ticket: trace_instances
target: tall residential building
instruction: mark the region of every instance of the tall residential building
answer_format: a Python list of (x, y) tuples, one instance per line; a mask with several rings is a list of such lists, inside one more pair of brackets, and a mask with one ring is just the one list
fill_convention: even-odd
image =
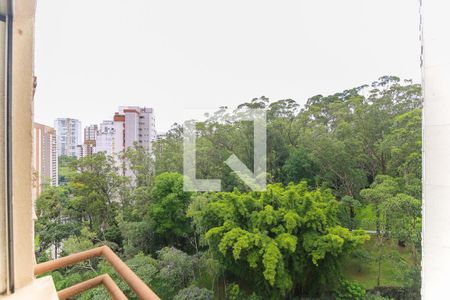
[(125, 149), (132, 146), (136, 143), (141, 146), (148, 150), (151, 150), (152, 142), (156, 140), (156, 132), (154, 111), (153, 108), (142, 107), (132, 106), (125, 106), (119, 107), (119, 111), (116, 115), (124, 117), (125, 126), (124, 141), (124, 145)]
[(84, 130), (84, 136), (83, 143), (79, 145), (77, 145), (77, 158), (79, 158), (87, 156), (92, 154), (95, 153), (96, 142), (96, 138), (98, 129), (98, 127), (95, 123), (94, 125), (90, 125), (85, 127)]
[(59, 118), (54, 121), (54, 126), (56, 131), (57, 139), (57, 150), (58, 156), (64, 155), (69, 156), (77, 156), (77, 146), (82, 144), (81, 133), (81, 123), (79, 120), (67, 118)]
[(101, 152), (103, 152), (108, 155), (112, 155), (117, 154), (115, 147), (115, 126), (114, 121), (103, 121), (100, 125), (96, 135), (96, 144), (95, 151), (96, 153)]
[(97, 132), (95, 152), (104, 152), (109, 155), (117, 155), (136, 143), (150, 151), (152, 144), (156, 139), (155, 118), (154, 113), (152, 108), (143, 108), (135, 106), (125, 106), (119, 107), (119, 111), (115, 113), (113, 121), (104, 121), (100, 126)]
[(86, 126), (84, 129), (84, 141), (89, 141), (96, 140), (96, 136), (98, 129), (98, 125), (94, 124), (92, 125)]
[(125, 150), (125, 116), (117, 114), (116, 112), (113, 119), (114, 125), (114, 142), (115, 140), (114, 147), (114, 151), (115, 153), (119, 153)]
[(53, 186), (58, 186), (58, 161), (56, 145), (56, 131), (51, 127), (37, 123), (33, 123), (33, 164), (34, 176), (33, 197), (39, 196), (43, 184), (47, 183)]
[(77, 145), (77, 152), (76, 156), (78, 159), (92, 154), (95, 153), (96, 140), (86, 140), (88, 141), (84, 141), (84, 143), (80, 145)]

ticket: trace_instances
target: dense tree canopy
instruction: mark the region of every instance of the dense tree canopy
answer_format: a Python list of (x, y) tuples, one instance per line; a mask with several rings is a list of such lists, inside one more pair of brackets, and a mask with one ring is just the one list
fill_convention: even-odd
[(307, 290), (317, 293), (333, 285), (338, 272), (340, 258), (365, 242), (370, 237), (362, 231), (351, 231), (339, 225), (337, 214), (339, 204), (329, 191), (309, 191), (305, 181), (297, 185), (291, 184), (285, 188), (278, 184), (269, 186), (266, 193), (243, 193), (237, 192), (212, 194), (206, 206), (199, 212), (202, 216), (202, 225), (208, 229), (205, 236), (227, 270), (240, 279), (248, 282), (263, 296), (270, 296), (275, 299)]
[[(340, 299), (363, 299), (370, 296), (370, 288), (381, 285), (389, 273), (384, 271), (392, 261), (402, 261), (403, 279), (393, 283), (409, 292), (408, 299), (420, 298), (416, 282), (420, 275), (421, 172), (421, 86), (392, 76), (385, 76), (372, 83), (333, 94), (312, 96), (303, 106), (291, 99), (271, 101), (263, 96), (240, 105), (231, 112), (223, 106), (195, 128), (197, 148), (197, 178), (222, 179), (222, 193), (190, 193), (183, 190), (183, 127), (176, 123), (166, 136), (152, 144), (152, 153), (136, 145), (115, 158), (99, 153), (78, 160), (65, 157), (60, 158), (61, 187), (46, 187), (36, 202), (36, 253), (40, 261), (106, 244), (113, 248), (130, 266), (134, 271), (164, 299), (287, 299), (296, 299), (307, 296), (328, 296)], [(254, 192), (223, 162), (234, 153), (249, 169), (253, 164), (253, 123), (231, 120), (227, 117), (255, 108), (264, 109), (267, 114), (267, 176), (269, 183), (266, 192)], [(133, 294), (108, 265), (98, 260), (92, 261), (52, 273), (59, 289), (108, 271), (131, 299), (135, 299)], [(375, 283), (358, 281), (364, 274), (358, 272), (356, 282), (349, 281), (346, 271), (354, 265), (355, 261), (370, 265), (376, 276)], [(105, 299), (105, 290), (96, 289), (81, 295), (79, 299)]]

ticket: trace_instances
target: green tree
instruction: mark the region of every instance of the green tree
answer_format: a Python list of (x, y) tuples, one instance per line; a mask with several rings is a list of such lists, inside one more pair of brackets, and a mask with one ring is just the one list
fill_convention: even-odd
[(361, 190), (360, 195), (366, 202), (375, 204), (376, 210), (376, 228), (377, 234), (381, 234), (381, 204), (386, 201), (393, 196), (400, 192), (400, 187), (398, 181), (394, 178), (387, 175), (378, 175), (375, 179), (370, 188)]
[(37, 253), (38, 256), (44, 253), (49, 247), (53, 247), (52, 251), (56, 257), (59, 255), (62, 242), (73, 234), (76, 234), (79, 230), (80, 225), (67, 218), (67, 213), (68, 191), (63, 187), (59, 187), (47, 186), (36, 201), (36, 214), (38, 219), (35, 225), (35, 229), (36, 233), (39, 237), (39, 243)]
[(375, 181), (370, 188), (361, 191), (362, 198), (376, 205), (376, 214), (377, 234), (376, 239), (378, 251), (376, 259), (378, 267), (377, 285), (380, 285), (382, 261), (387, 258), (389, 254), (385, 250), (385, 242), (390, 238), (397, 239), (400, 246), (405, 246), (405, 242), (409, 246), (412, 252), (414, 261), (414, 266), (418, 266), (420, 261), (417, 249), (420, 249), (421, 225), (421, 201), (409, 195), (402, 193), (402, 189), (400, 184), (401, 180), (385, 175), (380, 175), (376, 177)]
[(382, 146), (388, 154), (387, 168), (390, 175), (396, 177), (401, 178), (404, 192), (420, 200), (422, 193), (421, 186), (422, 168), (422, 129), (421, 125), (422, 121), (422, 113), (421, 109), (413, 109), (394, 118), (392, 127), (387, 134)]
[(177, 294), (173, 299), (176, 300), (190, 300), (194, 299), (199, 300), (212, 300), (213, 298), (213, 294), (211, 291), (204, 288), (200, 288), (195, 286), (190, 286), (190, 287), (180, 290)]
[(400, 193), (391, 197), (383, 203), (381, 209), (385, 217), (385, 221), (389, 230), (389, 235), (402, 243), (406, 243), (411, 247), (415, 265), (419, 265), (420, 262), (417, 249), (420, 249), (421, 237), (421, 202), (417, 199), (405, 194)]
[(183, 146), (182, 125), (175, 123), (169, 131), (167, 132), (165, 137), (156, 141), (152, 148), (155, 158), (155, 173), (158, 175), (166, 172), (170, 172), (183, 173)]
[(183, 176), (176, 173), (165, 173), (158, 175), (155, 179), (155, 184), (151, 193), (152, 201), (148, 208), (147, 220), (154, 236), (154, 249), (158, 249), (164, 246), (174, 246), (183, 249), (190, 249), (189, 238), (193, 235), (193, 231), (190, 225), (190, 220), (186, 214), (188, 206), (190, 201), (191, 193), (183, 191)]
[(121, 238), (117, 226), (116, 215), (121, 206), (122, 200), (119, 193), (129, 179), (119, 175), (119, 170), (113, 158), (105, 155), (104, 153), (97, 153), (73, 162), (72, 167), (76, 172), (70, 178), (69, 187), (73, 195), (68, 203), (72, 216), (81, 222), (86, 221), (89, 227), (90, 231), (95, 231), (98, 237), (107, 240), (108, 234), (114, 243), (121, 244)]
[(237, 191), (230, 193), (212, 193), (208, 203), (201, 213), (204, 227), (210, 228), (205, 235), (211, 247), (228, 272), (254, 287), (255, 292), (273, 298), (284, 297), (288, 295), (319, 295), (334, 284), (335, 277), (338, 273), (341, 258), (362, 244), (369, 238), (364, 232), (356, 230), (352, 232), (339, 225), (337, 215), (339, 205), (329, 191), (309, 191), (305, 181), (297, 185), (292, 184), (285, 188), (280, 185), (269, 185), (266, 193), (241, 193)]

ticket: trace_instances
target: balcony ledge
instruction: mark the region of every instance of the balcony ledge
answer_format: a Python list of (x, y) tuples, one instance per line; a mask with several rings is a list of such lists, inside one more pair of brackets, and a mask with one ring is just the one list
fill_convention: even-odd
[(41, 278), (33, 280), (31, 284), (17, 290), (14, 294), (8, 295), (0, 295), (0, 300), (21, 300), (25, 299), (42, 300), (59, 300), (57, 293), (53, 280), (51, 276), (46, 276)]

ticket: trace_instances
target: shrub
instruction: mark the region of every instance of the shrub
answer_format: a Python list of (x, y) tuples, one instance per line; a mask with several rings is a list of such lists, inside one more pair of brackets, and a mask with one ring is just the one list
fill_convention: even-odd
[(366, 295), (365, 289), (361, 286), (355, 283), (350, 282), (346, 280), (341, 280), (340, 285), (335, 291), (336, 297), (337, 300), (362, 300), (366, 299), (365, 295)]
[(179, 291), (178, 293), (174, 298), (174, 300), (212, 300), (213, 298), (213, 292), (207, 289), (194, 286), (190, 286)]

